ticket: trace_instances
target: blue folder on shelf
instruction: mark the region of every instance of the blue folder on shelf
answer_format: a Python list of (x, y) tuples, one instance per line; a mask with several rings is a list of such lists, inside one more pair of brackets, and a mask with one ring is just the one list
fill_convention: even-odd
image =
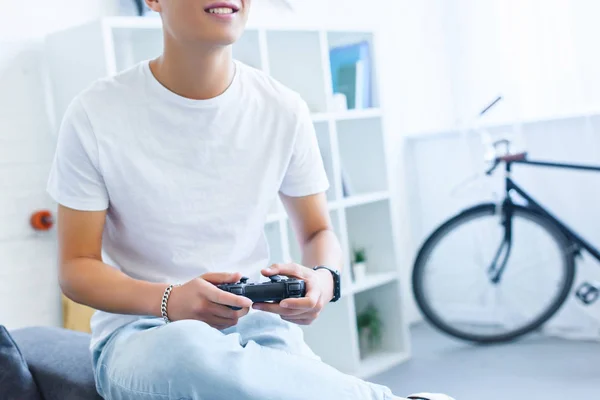
[(336, 93), (342, 93), (347, 96), (348, 109), (360, 109), (372, 107), (372, 76), (371, 71), (372, 67), (372, 63), (370, 51), (370, 45), (368, 41), (364, 41), (353, 44), (332, 48), (330, 51), (330, 58), (333, 92)]

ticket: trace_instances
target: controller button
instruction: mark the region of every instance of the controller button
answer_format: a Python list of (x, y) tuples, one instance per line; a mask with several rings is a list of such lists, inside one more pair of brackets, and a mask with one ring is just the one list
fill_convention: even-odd
[(243, 289), (239, 287), (236, 287), (231, 289), (231, 293), (238, 295), (244, 294), (243, 293)]

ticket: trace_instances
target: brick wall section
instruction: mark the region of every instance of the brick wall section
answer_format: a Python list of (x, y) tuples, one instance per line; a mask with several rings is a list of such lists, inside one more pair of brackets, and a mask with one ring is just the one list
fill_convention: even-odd
[(43, 38), (47, 33), (91, 20), (113, 11), (107, 0), (59, 0), (51, 4), (40, 0), (16, 2), (0, 13), (0, 291), (4, 302), (0, 309), (0, 323), (11, 329), (34, 325), (46, 325), (57, 326), (62, 324), (60, 293), (57, 280), (57, 267), (56, 236), (55, 232), (39, 234), (29, 226), (29, 219), (32, 212), (39, 209), (56, 209), (54, 204), (44, 190), (54, 150), (56, 129), (50, 117), (48, 95), (44, 84), (45, 78)]

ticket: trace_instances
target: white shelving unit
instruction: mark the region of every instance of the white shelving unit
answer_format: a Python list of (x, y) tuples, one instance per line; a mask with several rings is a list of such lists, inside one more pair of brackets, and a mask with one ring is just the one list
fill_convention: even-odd
[[(383, 114), (379, 106), (377, 83), (373, 78), (374, 108), (339, 112), (330, 110), (333, 94), (328, 50), (334, 46), (365, 40), (371, 43), (373, 62), (377, 61), (376, 37), (370, 32), (329, 31), (323, 30), (294, 30), (249, 28), (234, 46), (234, 58), (264, 71), (302, 95), (311, 109), (321, 151), (331, 187), (327, 194), (331, 218), (345, 253), (342, 299), (329, 305), (313, 326), (303, 328), (307, 342), (323, 360), (341, 371), (365, 378), (372, 376), (406, 360), (410, 354), (408, 330), (402, 300), (399, 259), (397, 252), (397, 229), (390, 191), (386, 139), (382, 122)], [(47, 38), (47, 53), (53, 87), (56, 120), (60, 121), (71, 99), (97, 79), (114, 74), (139, 62), (158, 56), (162, 49), (161, 19), (113, 17), (53, 34)], [(269, 243), (271, 262), (300, 261), (300, 251), (293, 231), (281, 204), (276, 202), (266, 222), (265, 233)], [(362, 351), (356, 323), (357, 314), (369, 305), (376, 305), (383, 322), (383, 335), (380, 347), (372, 352)], [(352, 248), (365, 248), (368, 256), (368, 276), (362, 282), (353, 282), (350, 265)], [(344, 196), (342, 177), (349, 183), (350, 195)]]

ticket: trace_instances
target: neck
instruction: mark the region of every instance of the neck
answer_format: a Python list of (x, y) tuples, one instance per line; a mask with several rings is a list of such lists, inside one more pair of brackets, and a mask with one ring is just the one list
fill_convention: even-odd
[(164, 86), (171, 91), (183, 97), (198, 100), (211, 99), (223, 93), (230, 86), (234, 73), (234, 69), (231, 46), (196, 47), (183, 45), (166, 36), (164, 50), (162, 56), (150, 62), (150, 67), (155, 78)]

